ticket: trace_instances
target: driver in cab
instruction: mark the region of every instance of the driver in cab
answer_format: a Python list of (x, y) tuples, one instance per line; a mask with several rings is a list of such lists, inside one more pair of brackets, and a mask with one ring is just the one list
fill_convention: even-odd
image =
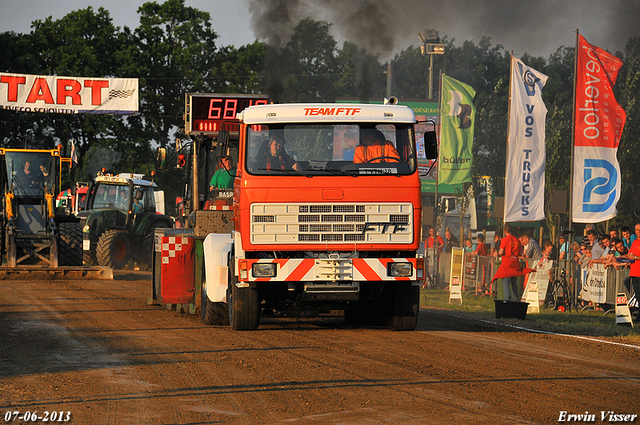
[(359, 146), (357, 146), (354, 155), (353, 163), (370, 163), (393, 162), (400, 162), (400, 158), (398, 152), (390, 141), (386, 140), (383, 133), (376, 129), (363, 129), (360, 136), (361, 142)]

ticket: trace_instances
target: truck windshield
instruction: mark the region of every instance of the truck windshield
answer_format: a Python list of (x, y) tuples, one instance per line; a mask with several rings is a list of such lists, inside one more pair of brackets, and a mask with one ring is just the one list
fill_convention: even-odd
[(9, 185), (15, 196), (43, 196), (45, 192), (53, 194), (56, 190), (57, 168), (55, 158), (48, 152), (6, 152), (5, 155), (7, 176)]
[(415, 147), (412, 124), (337, 123), (335, 124), (308, 124), (256, 125), (248, 127), (246, 154), (246, 169), (252, 174), (275, 175), (357, 175), (386, 174), (405, 175), (414, 173), (416, 169), (416, 160)]

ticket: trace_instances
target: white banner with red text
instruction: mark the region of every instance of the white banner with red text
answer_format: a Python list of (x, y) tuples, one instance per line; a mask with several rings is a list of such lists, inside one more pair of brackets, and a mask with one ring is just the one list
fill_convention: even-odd
[(617, 158), (617, 150), (626, 119), (626, 114), (614, 97), (613, 88), (619, 71), (623, 64), (621, 60), (607, 52), (589, 43), (579, 34), (576, 73), (576, 89), (574, 149), (572, 211), (572, 221), (579, 223), (595, 223), (609, 220), (617, 215), (616, 207), (620, 197), (621, 185), (620, 170)]
[(544, 207), (545, 167), (546, 162), (545, 149), (545, 121), (547, 109), (542, 99), (542, 90), (547, 80), (547, 76), (526, 65), (519, 59), (511, 57), (511, 97), (509, 123), (507, 164), (505, 184), (504, 217), (504, 222), (537, 221), (545, 218)]
[(138, 114), (138, 79), (110, 78), (92, 78), (0, 73), (0, 109), (22, 112), (29, 112), (75, 114), (83, 113), (100, 114)]

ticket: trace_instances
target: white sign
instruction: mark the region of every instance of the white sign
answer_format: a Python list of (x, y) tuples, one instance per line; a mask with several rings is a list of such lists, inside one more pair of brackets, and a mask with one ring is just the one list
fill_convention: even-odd
[(449, 299), (449, 303), (455, 301), (462, 304), (462, 278), (464, 270), (464, 249), (459, 247), (452, 248), (451, 257), (450, 275), (449, 290), (450, 294)]
[(616, 306), (615, 310), (616, 318), (616, 325), (628, 325), (633, 327), (633, 322), (629, 308), (627, 300), (626, 294), (622, 293), (618, 293), (616, 297)]
[(83, 113), (104, 114), (138, 114), (138, 79), (108, 78), (92, 78), (0, 73), (0, 109), (22, 112), (29, 112), (75, 114)]
[(523, 301), (529, 302), (528, 312), (533, 312), (533, 294), (529, 294), (530, 291), (533, 291), (532, 286), (533, 284), (537, 289), (537, 293), (536, 298), (537, 302), (536, 307), (537, 308), (535, 312), (539, 312), (539, 307), (543, 305), (546, 298), (550, 279), (549, 272), (554, 265), (554, 261), (545, 261), (540, 265), (536, 265), (536, 270), (528, 275), (527, 284), (523, 296)]
[(540, 309), (539, 297), (538, 288), (538, 283), (535, 281), (531, 281), (527, 283), (526, 298), (526, 303), (528, 303), (527, 313), (539, 313)]
[(594, 264), (588, 268), (585, 279), (583, 281), (582, 290), (580, 294), (580, 298), (586, 301), (590, 301), (596, 303), (606, 303), (606, 289), (607, 283), (606, 270), (603, 265), (599, 263)]

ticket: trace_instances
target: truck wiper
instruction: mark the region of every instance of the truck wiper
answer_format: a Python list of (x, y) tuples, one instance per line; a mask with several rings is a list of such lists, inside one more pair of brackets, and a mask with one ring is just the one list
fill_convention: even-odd
[(309, 172), (313, 172), (320, 173), (324, 172), (336, 175), (355, 176), (355, 174), (351, 171), (349, 172), (341, 170), (333, 169), (305, 169), (302, 171)]
[(300, 175), (297, 171), (293, 170), (285, 169), (274, 169), (258, 168), (258, 171), (263, 171), (278, 172), (291, 175)]

